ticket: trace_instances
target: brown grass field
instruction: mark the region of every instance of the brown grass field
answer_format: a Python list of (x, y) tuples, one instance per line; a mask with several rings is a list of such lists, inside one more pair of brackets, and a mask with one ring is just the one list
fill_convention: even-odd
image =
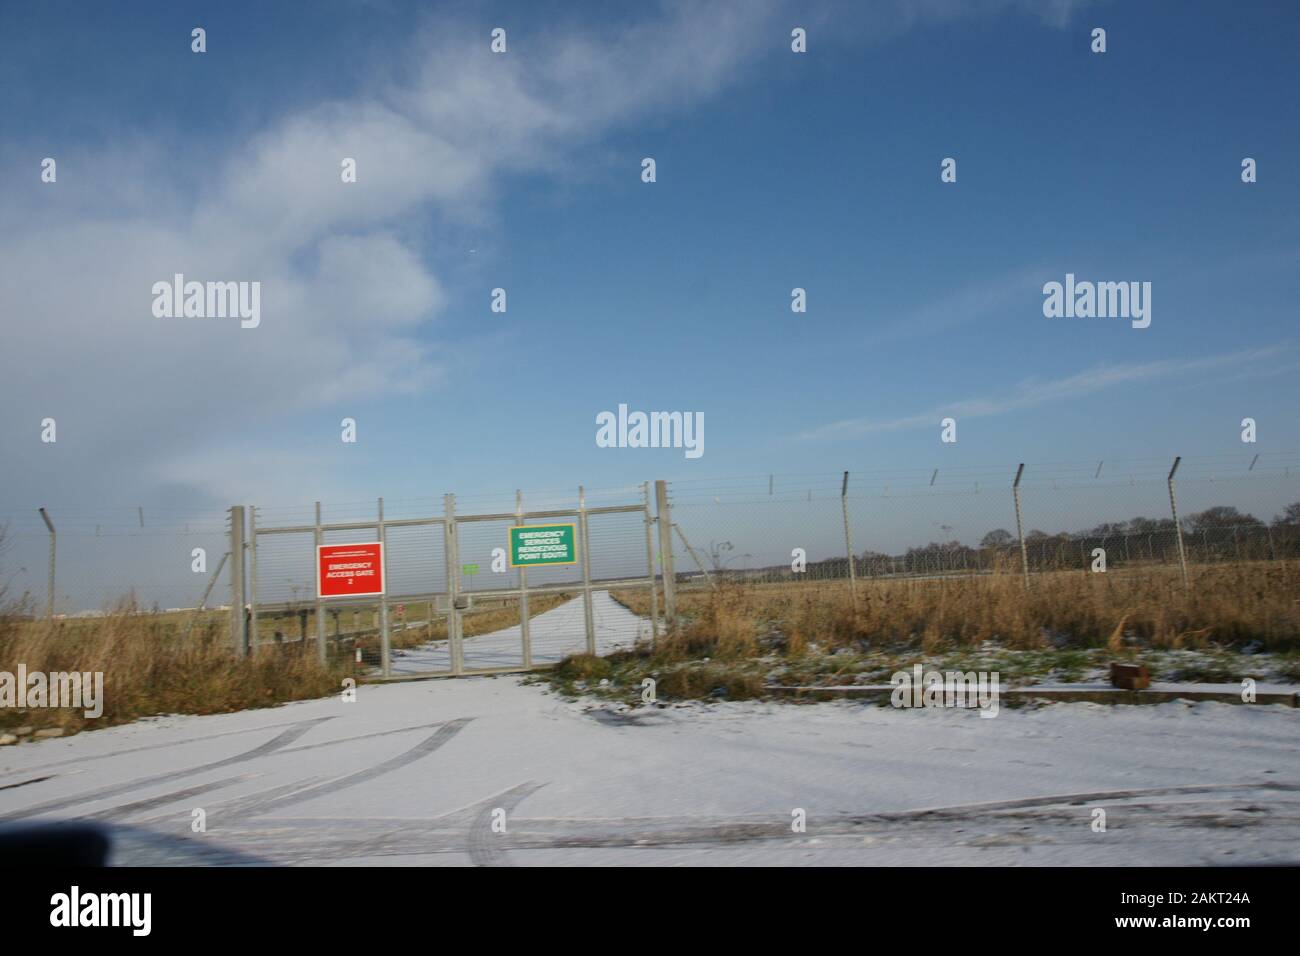
[[(1147, 649), (1254, 649), (1280, 654), (1291, 668), (1300, 650), (1300, 562), (1251, 562), (1195, 567), (1187, 590), (1173, 567), (1137, 568), (1103, 574), (1059, 572), (1034, 575), (1028, 590), (1017, 573), (946, 579), (859, 580), (855, 597), (846, 581), (724, 585), (680, 590), (681, 625), (652, 647), (598, 661), (577, 657), (563, 663), (555, 678), (570, 685), (635, 660), (637, 673), (662, 672), (664, 693), (698, 697), (722, 685), (731, 697), (760, 694), (772, 661), (811, 671), (873, 651), (953, 655), (991, 645), (1029, 655), (1049, 649), (1057, 654), (1090, 649), (1101, 654), (1132, 656)], [(357, 676), (348, 644), (323, 667), (317, 662), (314, 642), (266, 643), (243, 661), (230, 652), (226, 615), (212, 612), (200, 616), (191, 631), (189, 615), (150, 614), (127, 606), (105, 617), (48, 622), (0, 615), (0, 670), (15, 672), (20, 661), (31, 671), (103, 671), (106, 689), (103, 715), (94, 725), (107, 726), (157, 714), (225, 712), (338, 693), (343, 677)], [(80, 711), (68, 709), (0, 710), (0, 731), (22, 725), (80, 730), (86, 722)], [(467, 637), (507, 627), (519, 620), (517, 603), (481, 604), (463, 618)], [(446, 637), (445, 620), (392, 633), (394, 648)], [(638, 614), (649, 614), (647, 590), (616, 591), (614, 597)], [(533, 595), (529, 613), (538, 615), (573, 597), (569, 594)], [(373, 646), (376, 639), (368, 621), (353, 635), (364, 646)], [(274, 634), (274, 621), (264, 616), (259, 631), (264, 642)], [(767, 668), (735, 666), (761, 660)]]
[(262, 649), (241, 661), (232, 653), (226, 622), (209, 618), (189, 634), (174, 619), (125, 609), (101, 618), (54, 622), (0, 621), (0, 670), (15, 671), (20, 661), (30, 671), (104, 672), (104, 711), (99, 719), (88, 721), (81, 710), (62, 708), (0, 709), (0, 733), (25, 724), (37, 730), (59, 726), (67, 732), (122, 723), (148, 716), (173, 713), (205, 714), (226, 712), (321, 696), (341, 690), (341, 679), (352, 674), (352, 664), (343, 659), (322, 668), (314, 653), (303, 653), (301, 645)]
[[(661, 699), (762, 697), (768, 684), (884, 683), (894, 671), (923, 659), (935, 665), (999, 670), (1013, 684), (1085, 679), (1116, 659), (1150, 662), (1155, 680), (1237, 682), (1244, 676), (1300, 683), (1300, 562), (1253, 562), (1195, 567), (1187, 590), (1176, 567), (1146, 567), (1102, 574), (1075, 571), (1034, 574), (1027, 590), (1019, 573), (924, 579), (859, 579), (855, 596), (847, 580), (774, 583), (729, 583), (678, 590), (680, 626), (651, 646), (602, 658), (574, 655), (546, 677), (561, 693), (595, 695), (636, 705), (643, 679), (653, 677)], [(615, 591), (614, 597), (637, 614), (649, 613), (647, 591)]]
[[(716, 657), (750, 656), (759, 649), (759, 638), (775, 633), (784, 652), (796, 656), (812, 644), (823, 650), (910, 643), (925, 651), (975, 646), (991, 641), (1015, 649), (1038, 649), (1050, 646), (1190, 648), (1255, 644), (1266, 651), (1300, 651), (1300, 562), (1246, 562), (1193, 568), (1190, 588), (1185, 588), (1176, 568), (1151, 567), (1098, 574), (1082, 571), (1033, 574), (1028, 589), (1018, 573), (927, 579), (859, 579), (855, 599), (847, 580), (724, 586), (679, 592), (678, 609), (686, 621), (677, 638), (710, 645)], [(649, 594), (643, 591), (619, 591), (613, 596), (636, 613), (648, 614)]]
[[(273, 643), (275, 619), (264, 616), (258, 621), (263, 644), (245, 659), (238, 659), (230, 649), (228, 616), (222, 612), (203, 612), (190, 631), (191, 614), (153, 614), (125, 604), (105, 617), (36, 622), (0, 614), (0, 670), (15, 673), (20, 662), (31, 672), (104, 672), (104, 710), (100, 719), (86, 720), (82, 711), (65, 708), (0, 709), (0, 734), (24, 725), (37, 730), (58, 726), (68, 732), (123, 723), (143, 717), (170, 713), (199, 714), (222, 713), (339, 693), (343, 678), (360, 675), (349, 644), (333, 651), (327, 666), (317, 662), (314, 621), (309, 620), (308, 642)], [(466, 638), (508, 627), (519, 621), (518, 603), (512, 602), (482, 602), (462, 618)], [(404, 648), (448, 637), (445, 617), (423, 627), (391, 631), (391, 647)], [(530, 596), (529, 613), (533, 617), (569, 600), (573, 595), (559, 593)], [(355, 643), (368, 650), (379, 646), (368, 611), (360, 617), (364, 627), (353, 633)], [(299, 629), (295, 617), (291, 633), (296, 638)]]

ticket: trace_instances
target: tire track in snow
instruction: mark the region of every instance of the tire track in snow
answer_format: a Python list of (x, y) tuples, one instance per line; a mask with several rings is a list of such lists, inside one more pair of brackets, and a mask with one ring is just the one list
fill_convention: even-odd
[[(793, 845), (819, 845), (825, 850), (919, 851), (933, 849), (979, 852), (1031, 848), (1095, 847), (1088, 814), (1078, 811), (1077, 801), (1018, 808), (972, 805), (958, 815), (944, 817), (927, 810), (896, 813), (811, 815), (806, 833), (792, 834), (787, 819), (764, 814), (689, 817), (511, 818), (507, 835), (490, 832), (491, 811), (499, 806), (510, 812), (540, 785), (527, 783), (432, 819), (389, 818), (309, 817), (262, 819), (221, 826), (221, 837), (270, 862), (290, 865), (363, 858), (395, 858), (469, 854), (474, 865), (512, 865), (505, 853), (554, 850), (703, 849), (748, 847), (774, 851)], [(1248, 827), (1283, 834), (1300, 824), (1300, 802), (1284, 800), (1261, 805), (1249, 785), (1235, 787), (1241, 799), (1179, 800), (1113, 803), (1108, 808), (1110, 829), (1137, 835), (1149, 850), (1185, 844), (1191, 831)]]
[[(328, 778), (310, 777), (305, 779), (265, 789), (242, 797), (236, 797), (214, 804), (207, 814), (209, 830), (218, 828), (232, 829), (227, 821), (237, 816), (246, 818), (260, 814), (264, 809), (283, 797), (316, 785)], [(136, 826), (147, 827), (172, 822), (178, 816), (174, 811), (136, 821)]]
[[(525, 782), (483, 801), (471, 825), (468, 836), (468, 849), (471, 860), (475, 866), (510, 866), (502, 843), (508, 840), (509, 816), (516, 806), (544, 785), (532, 782)], [(507, 833), (495, 834), (491, 828), (493, 812), (497, 809), (504, 809), (507, 820)]]
[[(134, 753), (206, 742), (230, 736), (255, 733), (266, 730), (296, 726), (299, 721), (286, 721), (183, 739), (153, 744), (148, 744), (100, 753), (84, 754), (80, 756), (26, 767), (18, 771), (10, 771), (11, 776), (20, 773), (51, 769), (59, 767), (84, 764), (90, 761), (108, 759)], [(67, 737), (62, 740), (70, 741), (75, 738)]]
[(896, 820), (922, 818), (927, 816), (944, 817), (963, 817), (976, 813), (1044, 807), (1066, 804), (1077, 804), (1142, 797), (1261, 790), (1292, 792), (1300, 790), (1300, 784), (1268, 781), (1244, 781), (1240, 783), (1175, 786), (1061, 794), (1001, 801), (946, 806), (880, 813), (861, 818), (867, 820)]
[(230, 777), (198, 785), (107, 809), (94, 814), (87, 815), (85, 819), (110, 821), (122, 819), (135, 813), (148, 810), (232, 785), (250, 779), (250, 775), (245, 774)]
[(457, 735), (473, 718), (458, 718), (445, 723), (435, 732), (410, 749), (378, 764), (353, 773), (268, 800), (263, 796), (252, 797), (233, 805), (223, 812), (224, 817), (235, 816), (246, 819), (253, 816), (272, 812), (365, 783), (395, 771), (417, 761), (440, 748)]
[(142, 788), (179, 779), (183, 777), (223, 768), (268, 755), (282, 749), (302, 736), (317, 725), (334, 718), (322, 717), (294, 724), (271, 740), (240, 754), (187, 769), (167, 772), (133, 780), (103, 788), (26, 807), (0, 816), (0, 822), (8, 821), (64, 809), (79, 804), (105, 799)]

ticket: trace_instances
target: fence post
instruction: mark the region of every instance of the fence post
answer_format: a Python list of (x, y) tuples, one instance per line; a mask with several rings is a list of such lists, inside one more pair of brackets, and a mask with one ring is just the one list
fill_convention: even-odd
[(855, 612), (857, 608), (855, 556), (851, 536), (850, 524), (847, 501), (847, 487), (850, 473), (846, 470), (843, 474), (841, 497), (845, 540), (852, 600)]
[(655, 481), (661, 569), (663, 579), (664, 597), (665, 629), (670, 630), (676, 626), (675, 572), (673, 563), (672, 520), (668, 499), (666, 482), (662, 480)]
[(199, 616), (206, 607), (206, 603), (230, 555), (227, 551), (222, 556), (206, 587), (198, 606), (191, 616), (186, 632), (186, 637), (189, 637)]
[(463, 672), (463, 652), (460, 630), (460, 610), (457, 606), (459, 595), (459, 553), (455, 514), (455, 502), (453, 494), (449, 493), (444, 496), (444, 554), (447, 574), (448, 626), (448, 637), (449, 659), (453, 676), (460, 676)]
[(1024, 463), (1020, 463), (1013, 484), (1013, 494), (1018, 535), (1022, 561), (1022, 571), (1025, 587), (1029, 589), (1029, 570), (1026, 545), (1023, 530), (1022, 513), (1019, 492), (1020, 483), (1024, 468)]
[(249, 558), (248, 579), (248, 602), (249, 606), (248, 641), (250, 651), (256, 655), (258, 646), (259, 636), (257, 602), (257, 551), (256, 506), (248, 506), (248, 554)]
[(1171, 509), (1177, 540), (1180, 564), (1184, 587), (1189, 588), (1189, 580), (1182, 532), (1177, 512), (1174, 481), (1174, 477), (1181, 460), (1181, 456), (1176, 456), (1167, 480)]
[(49, 532), (49, 550), (47, 618), (52, 622), (55, 608), (55, 599), (56, 537), (56, 532), (45, 507), (40, 507), (39, 512)]
[(651, 630), (651, 636), (652, 642), (657, 639), (659, 632), (658, 589), (655, 579), (654, 550), (653, 537), (653, 518), (650, 506), (650, 485), (647, 480), (643, 485), (643, 496), (646, 537), (647, 569), (650, 586)]
[(237, 657), (242, 658), (247, 655), (247, 636), (244, 609), (244, 568), (245, 558), (244, 535), (244, 507), (236, 505), (229, 508), (230, 532), (230, 575), (231, 594), (230, 617), (230, 632), (233, 649)]
[[(522, 654), (522, 661), (525, 669), (532, 669), (531, 639), (529, 613), (529, 604), (527, 586), (527, 569), (525, 565), (518, 568), (520, 592), (520, 607)], [(516, 526), (523, 526), (522, 492), (517, 488), (516, 497)]]
[(314, 552), (313, 558), (315, 565), (313, 576), (315, 583), (315, 601), (314, 606), (317, 637), (317, 654), (319, 663), (324, 666), (327, 661), (327, 643), (323, 601), (321, 597), (321, 583), (318, 579), (320, 563), (319, 549), (323, 542), (323, 535), (321, 517), (321, 502), (315, 501)]
[(579, 528), (582, 552), (581, 561), (583, 580), (583, 600), (587, 653), (594, 656), (596, 652), (595, 626), (591, 595), (588, 520), (583, 486), (579, 486)]
[[(680, 526), (674, 526), (677, 532), (679, 537), (683, 542), (684, 546), (704, 575), (705, 579), (713, 590), (717, 590), (717, 584), (713, 579), (704, 563), (700, 560), (699, 556), (686, 537)], [(720, 570), (720, 575), (724, 572)]]
[(377, 528), (381, 551), (381, 575), (383, 583), (383, 590), (380, 596), (381, 665), (381, 673), (384, 678), (390, 677), (391, 652), (388, 601), (389, 582), (386, 540), (386, 528), (384, 518), (384, 497), (378, 497), (378, 521)]

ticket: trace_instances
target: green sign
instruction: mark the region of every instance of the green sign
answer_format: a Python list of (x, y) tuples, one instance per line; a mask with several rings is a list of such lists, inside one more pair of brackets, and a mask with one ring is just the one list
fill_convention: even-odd
[(569, 524), (515, 526), (509, 529), (510, 546), (509, 551), (511, 567), (520, 567), (573, 564), (577, 562), (575, 524)]
[(476, 575), (479, 571), (479, 564), (467, 564), (462, 566), (462, 572), (466, 575)]

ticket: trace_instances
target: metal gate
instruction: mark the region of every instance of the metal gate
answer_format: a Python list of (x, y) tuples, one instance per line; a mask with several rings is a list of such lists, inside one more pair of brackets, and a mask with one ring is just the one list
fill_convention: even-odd
[[(516, 491), (514, 509), (462, 514), (455, 495), (444, 495), (441, 515), (391, 516), (380, 497), (371, 517), (323, 522), (320, 502), (316, 502), (312, 523), (269, 523), (262, 509), (249, 508), (247, 547), (232, 541), (232, 553), (247, 552), (249, 585), (246, 605), (236, 590), (235, 607), (245, 604), (243, 651), (271, 644), (313, 644), (322, 662), (332, 654), (350, 654), (385, 679), (515, 672), (548, 666), (573, 653), (607, 653), (654, 637), (660, 628), (654, 526), (648, 481), (636, 489), (604, 494), (609, 503), (592, 504), (581, 487), (575, 499), (545, 499), (528, 511), (523, 494)], [(317, 549), (320, 545), (381, 543), (383, 594), (372, 596), (321, 597), (316, 579)], [(511, 529), (565, 520), (572, 522), (575, 562), (558, 566), (516, 567), (511, 563)], [(649, 615), (635, 613), (611, 592), (649, 591)], [(242, 578), (243, 570), (232, 568), (232, 583)]]

